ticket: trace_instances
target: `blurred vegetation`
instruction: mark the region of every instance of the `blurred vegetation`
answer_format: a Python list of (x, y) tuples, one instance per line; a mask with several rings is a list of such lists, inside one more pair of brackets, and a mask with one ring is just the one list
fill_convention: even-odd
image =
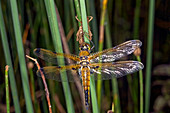
[[(62, 83), (51, 80), (47, 80), (47, 84), (49, 89), (53, 113), (76, 112), (74, 113), (87, 112), (91, 112), (95, 109), (102, 113), (106, 112), (112, 108), (112, 102), (115, 105), (114, 110), (115, 113), (141, 113), (145, 111), (151, 112), (168, 113), (170, 112), (170, 105), (169, 107), (170, 97), (169, 88), (170, 74), (169, 70), (170, 64), (170, 45), (170, 7), (170, 0), (156, 0), (154, 4), (145, 0), (118, 0), (108, 0), (106, 3), (106, 9), (103, 14), (103, 0), (85, 0), (85, 4), (87, 16), (93, 16), (93, 20), (89, 23), (93, 35), (92, 40), (94, 42), (95, 48), (93, 52), (112, 47), (128, 40), (137, 39), (141, 40), (143, 44), (141, 48), (141, 54), (140, 58), (130, 57), (124, 58), (127, 59), (141, 60), (145, 67), (141, 72), (117, 79), (109, 80), (100, 82), (95, 86), (100, 88), (92, 88), (97, 92), (90, 96), (100, 96), (95, 101), (94, 97), (90, 100), (94, 101), (100, 105), (96, 105), (92, 101), (89, 110), (84, 109), (81, 95), (75, 83)], [(37, 69), (33, 62), (24, 57), (26, 54), (32, 57), (36, 58), (32, 50), (38, 47), (56, 51), (65, 52), (70, 51), (70, 53), (78, 55), (78, 43), (76, 40), (76, 34), (80, 24), (76, 21), (75, 16), (82, 18), (81, 14), (77, 6), (80, 2), (79, 0), (54, 0), (54, 3), (47, 0), (17, 0), (2, 0), (0, 3), (0, 55), (1, 58), (0, 63), (0, 112), (6, 112), (6, 102), (5, 98), (6, 94), (5, 89), (5, 66), (9, 64), (9, 88), (10, 112), (22, 113), (24, 112), (47, 113), (48, 109), (44, 88), (41, 78), (36, 76), (36, 71)], [(61, 33), (58, 26), (60, 22), (55, 16), (55, 11), (58, 10), (64, 32)], [(100, 45), (99, 41), (99, 36), (101, 36), (101, 25), (104, 31), (103, 37), (105, 37)], [(41, 66), (51, 65), (50, 63), (42, 61), (43, 60), (37, 58)], [(63, 40), (59, 37), (63, 37), (63, 33), (67, 39), (66, 45), (68, 46), (68, 49), (65, 48)], [(154, 39), (150, 40), (153, 45), (148, 45), (149, 35)], [(151, 72), (148, 76), (146, 73), (146, 67)], [(150, 93), (145, 94), (147, 88), (150, 89)], [(148, 19), (150, 14), (153, 14), (152, 19)], [(153, 4), (154, 8), (151, 12), (150, 9)], [(152, 55), (148, 61), (148, 54)], [(145, 84), (148, 79), (150, 85)], [(144, 107), (148, 103), (148, 108)], [(149, 26), (153, 27), (151, 31)], [(146, 101), (145, 98), (151, 98)], [(53, 7), (57, 9), (49, 9)], [(150, 69), (148, 66), (149, 62), (150, 64)], [(144, 90), (141, 96), (142, 89)], [(52, 17), (54, 20), (50, 21)], [(146, 78), (150, 76), (150, 79)], [(99, 106), (95, 108), (94, 106)]]

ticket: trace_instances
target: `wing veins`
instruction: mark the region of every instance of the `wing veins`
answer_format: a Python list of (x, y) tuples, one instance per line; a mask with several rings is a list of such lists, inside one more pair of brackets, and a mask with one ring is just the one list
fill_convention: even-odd
[(55, 63), (55, 59), (56, 61), (58, 57), (61, 58), (59, 57), (69, 59), (76, 61), (80, 61), (79, 56), (78, 56), (71, 54), (60, 53), (52, 52), (52, 51), (40, 48), (36, 48), (35, 50), (34, 48), (34, 54), (42, 59), (46, 60), (47, 61), (51, 61), (53, 64), (53, 60)]
[[(95, 75), (94, 76), (95, 80), (101, 80), (99, 79), (106, 80), (114, 78), (118, 78), (126, 75), (129, 74), (133, 73), (140, 70), (144, 68), (143, 64), (141, 62), (135, 61), (118, 61), (120, 62), (106, 63), (96, 63), (90, 64), (91, 70), (92, 73), (93, 71)], [(101, 76), (100, 78), (98, 74), (101, 74)]]
[[(61, 66), (50, 66), (44, 67), (37, 71), (37, 74), (40, 78), (41, 76), (40, 70), (42, 71), (45, 77), (45, 78), (50, 79), (56, 80), (57, 81), (66, 82), (70, 81), (68, 82), (73, 82), (79, 80), (80, 80), (80, 79), (77, 74), (78, 74), (77, 71), (80, 67), (80, 65), (74, 64), (76, 65)], [(66, 73), (67, 79), (62, 80), (64, 79), (61, 77), (62, 72), (64, 74), (66, 71), (67, 75)]]
[(112, 62), (128, 55), (132, 53), (138, 48), (142, 45), (142, 42), (138, 40), (132, 40), (125, 42), (121, 44), (119, 44), (119, 45), (112, 48), (108, 49), (92, 54), (90, 54), (89, 58), (92, 64), (94, 61), (94, 63), (101, 62)]

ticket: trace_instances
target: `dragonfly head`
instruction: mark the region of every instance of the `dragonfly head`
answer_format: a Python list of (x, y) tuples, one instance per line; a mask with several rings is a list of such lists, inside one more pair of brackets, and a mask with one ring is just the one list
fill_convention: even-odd
[(85, 43), (81, 44), (79, 48), (81, 52), (82, 51), (90, 51), (90, 49), (91, 49), (89, 44)]

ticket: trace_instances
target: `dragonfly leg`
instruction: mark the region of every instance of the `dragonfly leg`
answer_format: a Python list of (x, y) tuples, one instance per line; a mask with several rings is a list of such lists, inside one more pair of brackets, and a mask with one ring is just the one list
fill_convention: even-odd
[(94, 49), (95, 45), (94, 44), (90, 39), (90, 41), (92, 45), (91, 50), (90, 48), (90, 52)]

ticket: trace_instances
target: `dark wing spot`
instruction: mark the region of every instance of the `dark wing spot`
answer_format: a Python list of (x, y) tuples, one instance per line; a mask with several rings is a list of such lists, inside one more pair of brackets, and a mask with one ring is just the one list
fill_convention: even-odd
[(77, 70), (74, 68), (72, 68), (72, 70)]
[(41, 48), (36, 48), (34, 51), (35, 54), (39, 55), (40, 53)]
[(96, 66), (96, 68), (99, 68), (99, 66)]
[(80, 60), (84, 59), (82, 58), (84, 57), (80, 56)]

